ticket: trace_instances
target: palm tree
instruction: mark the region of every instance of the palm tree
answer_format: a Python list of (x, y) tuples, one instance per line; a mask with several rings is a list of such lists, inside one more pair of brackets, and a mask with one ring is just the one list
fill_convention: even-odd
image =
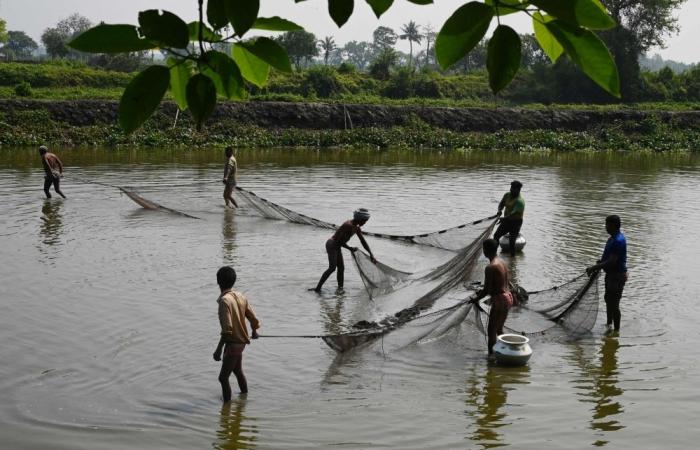
[(413, 21), (409, 21), (409, 22), (401, 27), (402, 34), (398, 37), (402, 40), (408, 40), (410, 46), (409, 63), (409, 67), (413, 66), (412, 65), (412, 46), (413, 42), (420, 43), (423, 37), (423, 36), (420, 32), (420, 27)]
[(430, 55), (431, 47), (431, 43), (435, 42), (436, 35), (435, 31), (431, 25), (426, 25), (428, 26), (424, 26), (424, 37), (426, 41), (427, 46), (426, 51), (425, 63), (425, 67), (430, 67), (431, 61), (431, 53)]
[(324, 39), (319, 41), (320, 46), (324, 53), (324, 59), (325, 65), (328, 65), (328, 61), (331, 53), (338, 48), (334, 40), (334, 38), (330, 36), (326, 36)]

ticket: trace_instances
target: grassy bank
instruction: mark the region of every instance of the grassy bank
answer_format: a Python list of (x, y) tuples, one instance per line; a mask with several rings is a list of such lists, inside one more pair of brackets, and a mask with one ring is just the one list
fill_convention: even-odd
[(239, 147), (310, 147), (319, 148), (342, 147), (382, 149), (387, 147), (483, 150), (540, 151), (651, 151), (656, 152), (681, 151), (700, 152), (700, 129), (677, 129), (668, 124), (651, 118), (641, 123), (626, 123), (600, 127), (584, 132), (541, 130), (516, 130), (491, 133), (472, 132), (464, 133), (434, 128), (416, 119), (406, 126), (387, 128), (359, 128), (347, 130), (270, 129), (224, 120), (215, 123), (198, 133), (187, 116), (183, 115), (177, 126), (173, 127), (172, 117), (158, 113), (142, 130), (127, 136), (115, 125), (73, 126), (53, 120), (46, 110), (30, 110), (10, 114), (0, 112), (0, 147), (35, 146), (39, 145), (87, 147), (96, 146), (129, 147), (185, 147), (233, 145)]

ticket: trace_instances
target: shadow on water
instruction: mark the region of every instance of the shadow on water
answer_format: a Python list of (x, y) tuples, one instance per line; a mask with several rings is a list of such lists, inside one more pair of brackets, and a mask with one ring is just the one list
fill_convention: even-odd
[[(63, 201), (58, 199), (46, 199), (42, 207), (42, 214), (39, 232), (41, 237), (41, 241), (44, 245), (39, 247), (42, 253), (47, 252), (48, 248), (54, 247), (61, 243), (61, 237), (63, 230), (63, 218), (61, 213), (61, 209), (63, 205)], [(50, 259), (52, 255), (47, 255)]]
[(593, 403), (590, 427), (599, 438), (592, 445), (601, 447), (611, 443), (606, 437), (608, 433), (624, 429), (626, 427), (619, 422), (620, 415), (625, 411), (619, 397), (625, 392), (618, 385), (618, 364), (617, 353), (619, 346), (619, 338), (612, 336), (604, 336), (597, 357), (588, 354), (591, 350), (581, 345), (574, 346), (572, 358), (581, 370), (583, 377), (576, 380), (580, 401), (584, 403)]
[(466, 414), (473, 422), (473, 427), (468, 437), (477, 447), (488, 449), (507, 445), (498, 430), (509, 424), (506, 413), (503, 409), (507, 402), (508, 392), (517, 385), (529, 383), (529, 365), (519, 367), (510, 367), (488, 366), (483, 378), (474, 372), (468, 383), (466, 400), (467, 406)]
[(250, 419), (244, 416), (244, 412), (247, 400), (244, 395), (223, 405), (220, 413), (219, 426), (216, 434), (217, 439), (213, 444), (213, 448), (219, 450), (252, 449), (256, 447), (257, 433), (257, 428), (253, 425), (247, 425)]

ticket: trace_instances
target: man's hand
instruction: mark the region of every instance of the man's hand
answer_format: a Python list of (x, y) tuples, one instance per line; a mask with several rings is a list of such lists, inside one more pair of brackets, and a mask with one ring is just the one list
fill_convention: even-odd
[(221, 351), (217, 350), (218, 351), (215, 351), (213, 355), (213, 359), (216, 361), (220, 361), (221, 359)]
[(586, 269), (586, 273), (589, 277), (590, 276), (597, 270), (595, 267), (595, 266), (591, 266), (587, 268)]
[(497, 216), (500, 217), (502, 214), (502, 210), (498, 210), (497, 212)]
[(372, 263), (376, 264), (377, 262), (374, 256), (372, 255), (370, 255), (370, 259)]
[(254, 339), (258, 339), (259, 337), (259, 336), (257, 332), (257, 330), (253, 330), (252, 333), (251, 338)]
[(224, 184), (228, 183), (227, 182), (226, 178), (225, 180), (224, 178), (222, 182), (224, 183), (222, 184)]
[(349, 247), (349, 250), (353, 253), (357, 251), (358, 251), (358, 247)]

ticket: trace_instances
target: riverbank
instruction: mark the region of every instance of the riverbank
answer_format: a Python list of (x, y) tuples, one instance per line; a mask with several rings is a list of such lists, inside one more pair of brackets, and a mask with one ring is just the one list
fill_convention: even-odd
[(539, 150), (592, 151), (624, 150), (631, 151), (700, 151), (700, 111), (656, 111), (572, 109), (461, 108), (324, 103), (232, 102), (220, 104), (202, 132), (196, 132), (188, 113), (178, 114), (175, 104), (165, 102), (143, 129), (131, 135), (124, 135), (117, 125), (117, 101), (72, 101), (0, 100), (0, 146), (32, 146), (44, 143), (55, 146), (189, 146), (290, 147), (427, 148), (535, 151)]

